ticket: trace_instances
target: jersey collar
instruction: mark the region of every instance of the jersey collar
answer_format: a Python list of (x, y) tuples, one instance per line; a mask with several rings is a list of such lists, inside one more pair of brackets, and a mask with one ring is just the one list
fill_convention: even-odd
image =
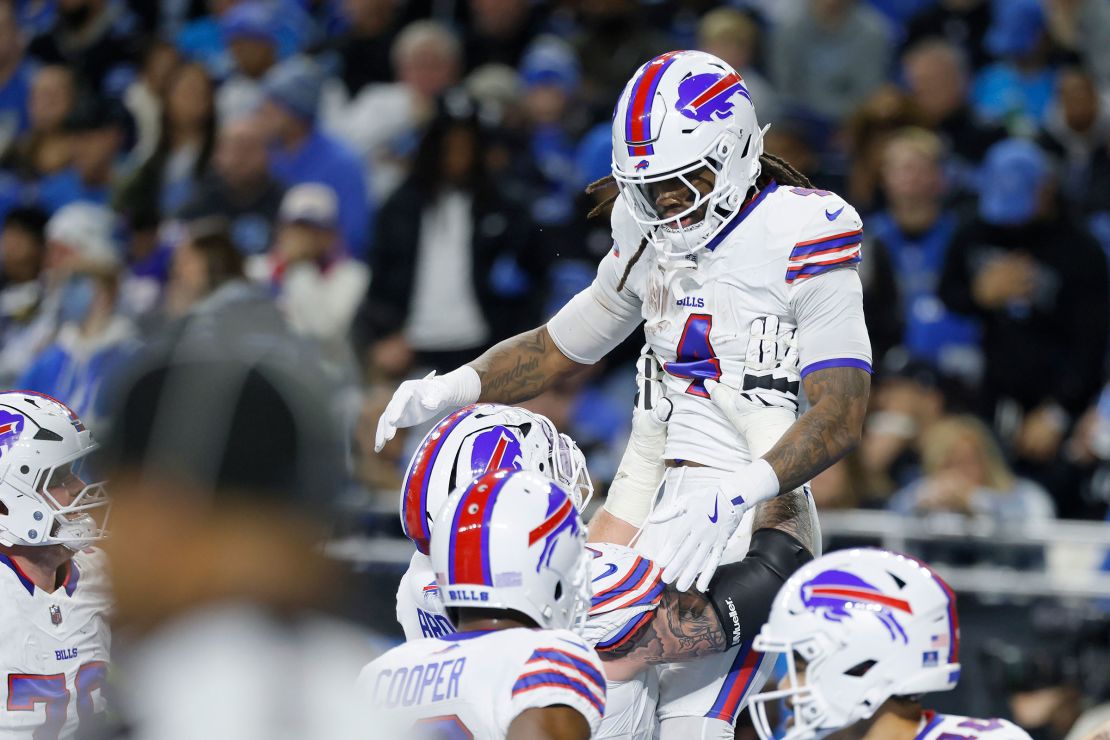
[(925, 710), (919, 725), (919, 730), (914, 740), (924, 740), (933, 729), (943, 720), (943, 716), (933, 710)]
[(773, 180), (744, 204), (730, 222), (725, 225), (714, 237), (707, 242), (706, 247), (709, 251), (714, 251), (723, 241), (766, 197), (778, 188), (778, 183)]
[[(0, 554), (0, 563), (8, 567), (13, 571), (30, 595), (34, 595), (35, 590), (35, 586), (33, 582), (24, 572), (14, 560), (4, 554)], [(72, 596), (76, 589), (79, 578), (79, 571), (75, 563), (71, 560), (66, 563), (67, 572), (62, 586), (68, 596)]]

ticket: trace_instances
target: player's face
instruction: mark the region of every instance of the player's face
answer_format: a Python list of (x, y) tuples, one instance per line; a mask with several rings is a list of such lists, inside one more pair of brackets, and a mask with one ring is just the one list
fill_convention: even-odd
[(60, 506), (66, 506), (72, 503), (78, 494), (85, 488), (86, 484), (74, 471), (71, 464), (66, 464), (56, 469), (52, 474), (45, 487), (46, 492), (55, 499)]
[[(647, 187), (653, 206), (660, 217), (677, 216), (691, 208), (697, 200), (709, 194), (715, 185), (715, 173), (708, 167), (703, 167), (682, 177), (676, 177), (652, 183)], [(708, 201), (696, 210), (668, 225), (673, 228), (684, 228), (700, 222), (704, 218)]]

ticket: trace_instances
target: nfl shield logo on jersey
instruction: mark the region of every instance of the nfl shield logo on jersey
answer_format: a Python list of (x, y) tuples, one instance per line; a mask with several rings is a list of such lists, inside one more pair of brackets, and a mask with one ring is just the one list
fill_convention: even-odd
[(63, 619), (60, 606), (56, 605), (51, 605), (49, 608), (52, 624), (56, 626), (62, 623)]

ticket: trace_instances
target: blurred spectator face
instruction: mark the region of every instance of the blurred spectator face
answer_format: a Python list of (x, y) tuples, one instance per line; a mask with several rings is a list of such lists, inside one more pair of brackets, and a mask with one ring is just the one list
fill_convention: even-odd
[(102, 9), (105, 0), (58, 0), (58, 14), (63, 25), (70, 28), (81, 28)]
[(922, 441), (922, 460), (925, 473), (930, 476), (945, 476), (962, 479), (970, 487), (984, 487), (996, 490), (1009, 490), (1013, 484), (1013, 477), (989, 431), (983, 423), (974, 417), (964, 416), (943, 418), (927, 431)]
[(274, 64), (276, 60), (276, 50), (270, 41), (256, 38), (243, 37), (233, 39), (228, 46), (231, 55), (238, 70), (247, 77), (254, 79), (260, 79)]
[(913, 420), (917, 428), (921, 429), (942, 415), (944, 408), (944, 396), (937, 388), (925, 385), (910, 378), (894, 376), (886, 378), (879, 384), (876, 395), (876, 408), (882, 411), (906, 416)]
[(749, 18), (739, 11), (729, 8), (720, 8), (706, 14), (699, 25), (698, 34), (698, 45), (701, 50), (718, 57), (737, 70), (745, 69), (750, 66), (754, 56), (757, 34), (756, 26)]
[(83, 181), (87, 183), (107, 183), (110, 179), (113, 168), (124, 142), (124, 133), (118, 126), (113, 125), (105, 127), (75, 132), (72, 135), (72, 163)]
[(38, 131), (53, 131), (59, 128), (73, 107), (75, 96), (74, 81), (71, 73), (67, 68), (60, 66), (48, 66), (42, 68), (36, 73), (32, 82), (29, 101), (29, 115), (32, 128)]
[(452, 37), (451, 43), (444, 44), (445, 39), (434, 33), (421, 34), (407, 37), (403, 34), (398, 39), (395, 56), (395, 71), (398, 81), (405, 85), (422, 97), (432, 99), (457, 82), (459, 77), (460, 63), (457, 45)]
[(947, 456), (941, 461), (938, 472), (951, 472), (959, 475), (974, 485), (984, 485), (986, 478), (984, 459), (984, 454), (976, 435), (969, 432), (964, 432), (956, 437), (954, 441), (949, 447)]
[(470, 0), (471, 18), (476, 28), (486, 35), (493, 36), (511, 36), (527, 18), (527, 0)]
[(271, 100), (266, 100), (260, 107), (255, 118), (260, 130), (269, 144), (280, 144), (292, 139), (305, 127), (305, 122), (293, 113), (281, 105)]
[(1068, 127), (1075, 131), (1086, 132), (1094, 125), (1097, 118), (1099, 105), (1098, 92), (1091, 78), (1080, 70), (1070, 69), (1061, 73), (1058, 83), (1058, 91), (1059, 101)]
[(183, 314), (187, 309), (208, 292), (209, 279), (207, 265), (203, 255), (195, 246), (191, 239), (187, 239), (175, 249), (167, 293), (172, 313), (176, 315)]
[(964, 105), (966, 90), (966, 75), (957, 49), (939, 42), (921, 47), (909, 53), (905, 59), (905, 74), (911, 97), (929, 122), (939, 122)]
[(856, 4), (856, 0), (811, 0), (810, 5), (812, 13), (818, 21), (828, 23), (836, 22), (842, 19), (852, 7)]
[(883, 152), (881, 174), (885, 193), (892, 203), (920, 201), (935, 201), (940, 197), (942, 190), (942, 174), (938, 155), (940, 144), (931, 133), (923, 131), (897, 135), (890, 139)]
[(159, 41), (154, 44), (145, 57), (142, 72), (142, 76), (149, 89), (160, 96), (166, 88), (171, 75), (179, 62), (179, 58), (175, 47), (167, 42)]
[(21, 55), (21, 40), (18, 26), (11, 3), (0, 4), (0, 70), (5, 69), (10, 65), (17, 63)]
[(265, 179), (268, 172), (268, 155), (264, 134), (257, 120), (252, 118), (229, 122), (220, 132), (214, 156), (214, 166), (219, 175), (234, 188), (251, 186)]
[(166, 98), (166, 107), (167, 117), (172, 127), (178, 129), (193, 129), (204, 126), (213, 114), (213, 85), (205, 69), (197, 64), (190, 64), (181, 68), (169, 83)]
[(525, 107), (533, 124), (552, 125), (560, 123), (566, 111), (569, 101), (568, 95), (561, 86), (547, 84), (533, 86), (527, 90), (525, 97)]
[(276, 243), (276, 252), (288, 259), (305, 259), (314, 261), (319, 260), (332, 253), (337, 244), (337, 231), (332, 228), (327, 228), (304, 222), (282, 223), (278, 232)]
[(446, 182), (457, 185), (463, 185), (467, 184), (471, 175), (474, 170), (477, 156), (477, 143), (475, 135), (468, 127), (456, 127), (447, 131), (441, 144), (442, 162), (442, 176)]
[(0, 266), (5, 280), (12, 283), (26, 282), (37, 278), (42, 264), (44, 246), (40, 238), (19, 224), (7, 224), (0, 233)]
[(367, 34), (377, 33), (388, 27), (392, 21), (397, 7), (397, 0), (342, 0), (342, 13), (355, 31)]

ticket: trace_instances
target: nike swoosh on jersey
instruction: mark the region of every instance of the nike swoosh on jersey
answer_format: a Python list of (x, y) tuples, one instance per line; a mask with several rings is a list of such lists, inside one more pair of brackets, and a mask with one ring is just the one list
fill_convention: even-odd
[(596, 582), (604, 579), (608, 577), (618, 570), (618, 566), (613, 563), (608, 563), (606, 571), (591, 580), (591, 582)]
[(830, 213), (827, 209), (825, 212), (825, 215), (828, 221), (835, 221), (844, 210), (844, 206), (843, 206), (835, 211)]
[(716, 523), (718, 518), (718, 507), (719, 499), (716, 499), (714, 505), (714, 511), (712, 515), (707, 517), (712, 523)]

